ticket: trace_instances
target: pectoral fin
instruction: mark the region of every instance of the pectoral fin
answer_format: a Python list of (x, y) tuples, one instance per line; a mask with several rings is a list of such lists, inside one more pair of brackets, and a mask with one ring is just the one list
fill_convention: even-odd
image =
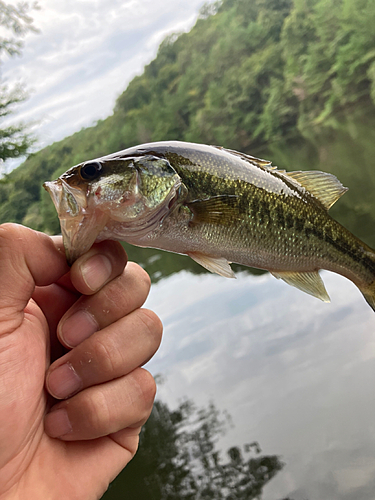
[(186, 254), (203, 267), (210, 271), (210, 272), (215, 273), (227, 278), (235, 278), (235, 274), (231, 268), (229, 263), (225, 258), (217, 257), (210, 256), (199, 252), (190, 252)]
[(239, 214), (238, 207), (236, 207), (237, 196), (233, 195), (219, 195), (200, 200), (195, 200), (187, 203), (188, 208), (192, 211), (193, 217), (191, 221), (191, 225), (195, 225), (200, 223), (217, 224), (223, 224), (228, 223), (228, 221), (232, 222), (239, 219)]
[(311, 272), (271, 272), (271, 274), (277, 278), (283, 280), (290, 285), (295, 287), (325, 302), (330, 302), (330, 299), (318, 271), (313, 271)]

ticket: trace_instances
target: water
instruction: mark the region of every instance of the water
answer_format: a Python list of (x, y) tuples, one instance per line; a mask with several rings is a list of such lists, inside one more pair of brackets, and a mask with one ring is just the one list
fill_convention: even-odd
[[(164, 337), (160, 350), (147, 366), (152, 374), (161, 376), (158, 392), (158, 404), (143, 438), (139, 454), (112, 485), (103, 499), (257, 498), (258, 493), (263, 500), (375, 500), (375, 400), (372, 385), (375, 378), (375, 315), (354, 285), (343, 277), (327, 272), (321, 273), (332, 302), (326, 304), (293, 288), (265, 273), (252, 273), (237, 267), (237, 280), (230, 280), (206, 273), (187, 258), (154, 251), (129, 248), (130, 258), (142, 263), (150, 273), (154, 283), (146, 306), (154, 310), (164, 321)], [(374, 124), (371, 118), (362, 117), (354, 122), (347, 121), (334, 133), (291, 145), (274, 144), (270, 151), (261, 153), (289, 170), (316, 168), (332, 172), (350, 189), (331, 211), (338, 220), (370, 245), (375, 246), (374, 217), (375, 211)], [(196, 407), (185, 414), (182, 410), (185, 400), (195, 403)], [(258, 442), (245, 454), (243, 445)], [(215, 466), (215, 451), (222, 453)], [(175, 450), (166, 455), (166, 448)], [(225, 454), (231, 448), (232, 456)]]

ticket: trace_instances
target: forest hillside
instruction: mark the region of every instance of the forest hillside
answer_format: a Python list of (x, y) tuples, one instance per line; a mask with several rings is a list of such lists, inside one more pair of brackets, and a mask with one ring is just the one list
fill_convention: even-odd
[(161, 140), (181, 140), (214, 144), (255, 154), (263, 147), (276, 141), (288, 141), (303, 135), (307, 136), (317, 129), (334, 129), (340, 126), (342, 116), (354, 114), (359, 107), (375, 110), (375, 2), (371, 0), (222, 0), (202, 8), (196, 23), (190, 32), (170, 35), (162, 43), (155, 59), (148, 64), (141, 75), (135, 77), (117, 100), (113, 114), (106, 119), (32, 155), (18, 168), (0, 180), (0, 222), (13, 221), (53, 233), (60, 230), (53, 205), (41, 186), (44, 181), (55, 178), (72, 165), (140, 143)]

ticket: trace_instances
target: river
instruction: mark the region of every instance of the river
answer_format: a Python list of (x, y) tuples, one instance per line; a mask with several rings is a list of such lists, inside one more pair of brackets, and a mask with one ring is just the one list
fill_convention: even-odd
[[(207, 273), (186, 257), (133, 247), (129, 249), (130, 258), (142, 263), (152, 277), (153, 285), (146, 305), (160, 316), (165, 327), (162, 345), (147, 367), (159, 380), (157, 399), (159, 403), (147, 429), (138, 456), (113, 483), (103, 499), (240, 499), (261, 498), (265, 500), (375, 500), (375, 400), (373, 386), (375, 378), (375, 315), (354, 285), (343, 277), (323, 271), (322, 276), (332, 303), (326, 304), (287, 285), (268, 274), (237, 268), (237, 280), (231, 280)], [(330, 211), (333, 216), (368, 244), (375, 246), (374, 216), (375, 212), (375, 121), (364, 116), (359, 119), (343, 119), (333, 131), (286, 144), (275, 143), (266, 151), (252, 153), (272, 159), (273, 163), (288, 170), (317, 169), (333, 173), (350, 189)], [(182, 410), (187, 402), (196, 406), (185, 414)], [(228, 449), (237, 450), (238, 456), (226, 455)], [(166, 458), (167, 443), (175, 449)], [(247, 452), (242, 449), (246, 443), (255, 443)], [(210, 435), (196, 434), (203, 427)], [(181, 423), (173, 421), (179, 411)]]

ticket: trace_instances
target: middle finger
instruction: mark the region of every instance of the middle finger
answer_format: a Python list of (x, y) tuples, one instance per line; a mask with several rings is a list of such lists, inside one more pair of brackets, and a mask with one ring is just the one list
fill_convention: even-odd
[(138, 308), (142, 306), (145, 301), (150, 288), (150, 279), (146, 272), (135, 263), (129, 262), (123, 274), (111, 281), (95, 294), (87, 296), (83, 296), (78, 300), (73, 305), (62, 318), (57, 329), (57, 334), (60, 341), (66, 347), (75, 347), (95, 332), (102, 329)]

